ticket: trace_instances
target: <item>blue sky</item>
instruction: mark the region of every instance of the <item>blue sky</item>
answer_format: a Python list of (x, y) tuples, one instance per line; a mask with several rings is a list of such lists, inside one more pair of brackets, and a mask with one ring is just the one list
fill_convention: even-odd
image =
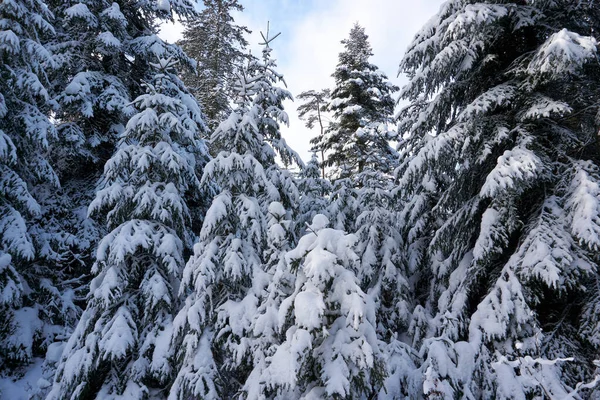
[[(260, 30), (266, 31), (267, 21), (270, 21), (271, 33), (282, 33), (272, 44), (274, 56), (292, 94), (296, 95), (306, 90), (333, 87), (331, 76), (337, 63), (338, 54), (342, 49), (341, 40), (346, 38), (355, 21), (364, 26), (374, 52), (371, 61), (387, 74), (391, 81), (400, 86), (405, 82), (403, 76), (397, 77), (398, 65), (413, 36), (438, 10), (443, 0), (239, 0), (246, 10), (235, 17), (237, 23), (248, 26), (254, 33), (248, 38), (255, 55), (259, 52)], [(299, 103), (287, 102), (285, 106), (290, 118), (290, 126), (282, 129), (284, 136), (290, 145), (307, 161), (310, 156), (308, 141), (318, 132), (306, 129), (302, 121), (298, 120), (296, 112)], [(169, 40), (176, 40), (180, 34), (181, 27), (176, 25), (163, 26), (162, 36)]]

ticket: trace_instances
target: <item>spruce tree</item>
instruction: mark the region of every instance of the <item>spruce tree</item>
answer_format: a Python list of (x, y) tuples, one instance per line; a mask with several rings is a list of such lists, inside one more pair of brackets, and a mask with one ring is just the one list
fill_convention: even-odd
[(390, 95), (399, 89), (389, 82), (385, 74), (368, 61), (373, 53), (364, 29), (356, 23), (351, 30), (348, 39), (342, 40), (344, 51), (339, 54), (339, 61), (333, 76), (336, 84), (331, 93), (328, 109), (333, 114), (333, 120), (315, 146), (327, 153), (324, 164), (328, 167), (334, 167), (333, 174), (334, 178), (348, 178), (368, 167), (384, 172), (392, 169), (395, 161), (394, 152), (388, 142), (390, 138), (387, 125), (391, 122), (395, 103)]
[(57, 175), (50, 163), (48, 152), (50, 143), (56, 139), (56, 131), (49, 118), (51, 107), (48, 76), (56, 66), (53, 58), (47, 47), (47, 43), (53, 36), (52, 14), (44, 1), (5, 0), (0, 5), (0, 373), (19, 373), (19, 367), (28, 364), (34, 356), (43, 354), (50, 329), (46, 330), (44, 311), (50, 311), (39, 303), (42, 299), (36, 293), (44, 283), (51, 287), (50, 276), (44, 276), (46, 270), (36, 265), (35, 260), (44, 250), (34, 231), (36, 218), (41, 218), (43, 211), (39, 195), (32, 190), (38, 185), (47, 185), (54, 191), (59, 185)]
[(44, 396), (49, 385), (62, 348), (71, 334), (85, 306), (85, 295), (88, 291), (90, 266), (95, 258), (94, 250), (106, 231), (88, 216), (86, 210), (95, 195), (96, 182), (102, 173), (103, 165), (111, 155), (128, 119), (134, 111), (130, 101), (143, 92), (142, 81), (152, 79), (152, 70), (147, 60), (156, 59), (156, 53), (165, 56), (171, 54), (186, 62), (183, 52), (176, 46), (166, 44), (156, 36), (156, 21), (172, 18), (172, 11), (184, 16), (193, 12), (193, 5), (185, 1), (137, 4), (113, 3), (98, 1), (69, 1), (61, 2), (50, 0), (46, 2), (54, 17), (54, 31), (46, 46), (53, 54), (54, 68), (45, 68), (49, 82), (48, 95), (53, 106), (52, 121), (57, 133), (53, 141), (49, 141), (47, 155), (60, 181), (60, 188), (50, 182), (31, 186), (32, 193), (38, 200), (42, 211), (35, 219), (30, 231), (32, 239), (39, 250), (29, 269), (33, 274), (29, 281), (29, 300), (38, 311), (39, 319), (28, 318), (41, 326), (42, 336), (33, 329), (28, 330), (37, 335), (38, 351), (49, 350), (43, 367), (45, 380), (40, 380), (36, 396)]
[(410, 79), (401, 96), (411, 103), (400, 112), (400, 133), (408, 138), (402, 145), (404, 160), (398, 172), (399, 182), (398, 194), (403, 198), (403, 234), (408, 257), (415, 266), (416, 298), (420, 299), (411, 326), (414, 342), (425, 356), (422, 366), (422, 393), (429, 398), (491, 398), (504, 399), (543, 397), (565, 398), (577, 382), (588, 378), (595, 367), (591, 362), (599, 356), (594, 337), (599, 321), (590, 310), (597, 305), (597, 249), (600, 238), (598, 177), (597, 100), (599, 94), (596, 34), (600, 7), (593, 2), (548, 1), (534, 2), (455, 1), (448, 1), (415, 38), (400, 66)]
[(353, 250), (357, 237), (327, 227), (329, 222), (324, 215), (318, 214), (314, 218), (309, 230), (300, 240), (297, 247), (285, 255), (285, 268), (295, 275), (293, 291), (281, 301), (278, 314), (280, 326), (286, 337), (268, 359), (268, 366), (259, 378), (276, 398), (296, 399), (301, 398), (360, 398), (374, 396), (378, 391), (385, 373), (375, 329), (376, 325), (375, 305), (372, 298), (361, 290), (356, 274), (360, 266), (358, 257)]
[(333, 119), (322, 134), (312, 141), (315, 149), (325, 152), (324, 166), (331, 168), (330, 174), (334, 181), (327, 213), (334, 228), (355, 233), (357, 217), (362, 213), (357, 197), (361, 188), (368, 184), (370, 179), (389, 180), (397, 160), (396, 152), (389, 146), (389, 141), (394, 135), (389, 129), (395, 103), (390, 94), (398, 90), (377, 67), (369, 62), (372, 53), (367, 34), (360, 25), (356, 24), (351, 30), (348, 39), (342, 40), (344, 51), (339, 54), (339, 61), (333, 76), (335, 80), (335, 87), (331, 92), (327, 109), (332, 113)]
[[(62, 1), (49, 0), (57, 21), (56, 34), (51, 44), (51, 48), (55, 55), (57, 67), (51, 76), (53, 101), (59, 106), (53, 115), (59, 138), (51, 147), (52, 159), (65, 192), (55, 194), (65, 202), (71, 202), (78, 208), (87, 206), (95, 196), (96, 182), (102, 173), (104, 165), (111, 156), (128, 120), (136, 112), (131, 101), (145, 92), (144, 82), (153, 79), (154, 71), (150, 64), (151, 60), (172, 57), (180, 61), (183, 67), (191, 68), (192, 63), (177, 46), (166, 43), (156, 35), (156, 22), (172, 20), (174, 12), (184, 19), (194, 14), (193, 4), (186, 0), (169, 0), (162, 2), (125, 3), (94, 0), (82, 2), (74, 0)], [(92, 259), (93, 244), (78, 254), (81, 259)], [(101, 231), (96, 238), (80, 237), (76, 231), (75, 236), (80, 242), (101, 240)], [(76, 217), (70, 218), (75, 225), (84, 223), (85, 213), (77, 221)], [(62, 226), (63, 231), (70, 232), (71, 226)]]
[(227, 118), (230, 111), (230, 103), (233, 98), (233, 87), (236, 77), (236, 73), (248, 56), (244, 52), (248, 43), (244, 36), (251, 32), (244, 26), (236, 25), (232, 13), (243, 11), (243, 6), (236, 0), (203, 0), (203, 8), (197, 17), (192, 18), (184, 24), (183, 38), (179, 43), (187, 54), (197, 62), (196, 72), (186, 72), (183, 76), (184, 81), (203, 107), (209, 129), (213, 132), (222, 120)]
[[(183, 67), (191, 67), (192, 63), (178, 46), (166, 43), (156, 35), (158, 22), (172, 20), (174, 12), (183, 20), (195, 13), (193, 4), (187, 0), (167, 0), (159, 2), (126, 3), (93, 0), (82, 2), (76, 0), (58, 1), (50, 0), (57, 20), (58, 29), (52, 45), (58, 64), (56, 72), (52, 77), (53, 94), (59, 106), (55, 118), (61, 141), (52, 151), (63, 180), (80, 179), (84, 172), (93, 171), (101, 175), (104, 162), (113, 155), (114, 147), (128, 120), (135, 112), (130, 102), (145, 92), (143, 82), (152, 79), (154, 72), (150, 64), (155, 59), (172, 57), (180, 61)], [(75, 164), (86, 168), (74, 168)]]
[(329, 204), (328, 196), (331, 191), (331, 184), (328, 180), (321, 177), (320, 164), (315, 153), (313, 153), (310, 161), (306, 164), (305, 168), (301, 171), (298, 181), (298, 189), (300, 194), (300, 198), (298, 210), (298, 219), (297, 224), (300, 232), (304, 232), (306, 225), (310, 223), (315, 215), (320, 214), (325, 214)]
[(159, 59), (154, 79), (146, 85), (147, 93), (138, 97), (133, 105), (138, 111), (128, 122), (116, 152), (106, 164), (100, 189), (89, 209), (89, 213), (105, 215), (108, 233), (100, 242), (92, 271), (96, 275), (91, 284), (88, 305), (62, 355), (49, 399), (81, 399), (90, 397), (144, 399), (169, 383), (173, 372), (171, 362), (175, 349), (168, 347), (180, 275), (184, 262), (185, 237), (190, 234), (191, 216), (187, 199), (198, 197), (201, 190), (197, 172), (206, 161), (208, 152), (200, 136), (203, 124), (199, 107), (178, 78), (171, 59)]
[[(181, 290), (185, 301), (176, 319), (171, 346), (180, 349), (178, 356), (178, 373), (170, 394), (170, 399), (205, 398), (230, 398), (240, 393), (254, 365), (264, 358), (265, 337), (255, 333), (254, 326), (259, 310), (269, 309), (263, 304), (267, 299), (266, 288), (274, 272), (273, 265), (277, 258), (277, 249), (283, 239), (280, 235), (272, 236), (274, 229), (285, 236), (295, 231), (288, 221), (295, 215), (294, 207), (298, 201), (298, 191), (290, 174), (276, 163), (276, 154), (284, 162), (302, 163), (281, 137), (278, 124), (288, 122), (281, 101), (292, 96), (287, 91), (275, 85), (283, 79), (276, 72), (269, 45), (270, 39), (267, 35), (262, 60), (253, 60), (239, 76), (235, 107), (227, 119), (220, 124), (211, 137), (211, 145), (220, 152), (207, 164), (202, 181), (203, 186), (215, 183), (220, 188), (208, 211), (192, 256), (185, 267)], [(293, 234), (284, 240), (294, 241)]]

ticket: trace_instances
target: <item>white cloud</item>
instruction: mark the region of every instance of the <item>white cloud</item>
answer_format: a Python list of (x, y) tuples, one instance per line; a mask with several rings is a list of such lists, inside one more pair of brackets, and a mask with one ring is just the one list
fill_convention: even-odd
[[(267, 21), (271, 21), (272, 33), (282, 32), (282, 36), (273, 42), (274, 54), (278, 61), (279, 72), (283, 74), (288, 85), (288, 89), (295, 95), (309, 89), (319, 89), (332, 86), (333, 82), (331, 76), (337, 63), (339, 53), (343, 48), (340, 41), (348, 36), (350, 30), (355, 22), (362, 25), (369, 36), (374, 55), (371, 61), (387, 74), (391, 81), (400, 86), (404, 80), (396, 77), (399, 63), (412, 38), (428, 19), (437, 12), (443, 0), (261, 0), (242, 0), (245, 10), (242, 14), (236, 16), (236, 21), (249, 27), (253, 32), (250, 38), (253, 53), (257, 54), (259, 48), (257, 44), (261, 39), (259, 31), (265, 31)], [(300, 103), (287, 102), (285, 106), (290, 118), (290, 127), (282, 129), (284, 136), (288, 142), (306, 161), (309, 157), (309, 140), (317, 131), (309, 131), (297, 117), (296, 109)], [(162, 31), (172, 38), (176, 29), (170, 28)]]

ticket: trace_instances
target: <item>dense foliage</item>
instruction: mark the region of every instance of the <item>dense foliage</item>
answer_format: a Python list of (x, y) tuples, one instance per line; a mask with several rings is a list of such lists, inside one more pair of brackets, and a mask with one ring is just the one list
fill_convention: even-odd
[[(299, 93), (299, 113), (308, 128), (318, 127), (312, 158), (306, 165), (286, 143), (280, 128), (289, 123), (283, 104), (292, 97), (271, 53), (277, 35), (263, 34), (261, 58), (245, 55), (247, 29), (236, 24), (233, 16), (243, 10), (237, 0), (206, 0), (198, 11), (190, 1), (4, 0), (0, 5), (0, 397), (42, 399), (438, 399), (600, 399), (600, 141), (600, 69), (597, 33), (600, 29), (600, 5), (590, 0), (490, 1), (448, 0), (414, 38), (399, 66), (409, 80), (400, 92), (369, 59), (373, 55), (365, 29), (356, 23), (345, 40), (333, 75), (334, 87)], [(184, 18), (183, 49), (156, 36), (159, 22)]]

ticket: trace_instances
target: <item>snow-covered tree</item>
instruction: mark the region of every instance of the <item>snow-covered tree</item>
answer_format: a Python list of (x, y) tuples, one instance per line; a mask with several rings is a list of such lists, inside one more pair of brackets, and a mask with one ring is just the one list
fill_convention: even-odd
[[(60, 107), (55, 116), (61, 142), (53, 148), (53, 156), (62, 177), (80, 176), (82, 170), (89, 174), (90, 169), (100, 172), (106, 160), (112, 156), (115, 145), (128, 119), (135, 111), (131, 105), (132, 100), (144, 93), (143, 82), (151, 79), (154, 73), (149, 63), (158, 58), (175, 58), (190, 68), (193, 64), (176, 45), (168, 44), (156, 35), (158, 22), (172, 20), (174, 12), (182, 19), (195, 14), (193, 2), (186, 0), (175, 0), (132, 2), (109, 2), (101, 0), (80, 1), (76, 0), (67, 0), (53, 3), (58, 27), (52, 48), (58, 65), (52, 80), (54, 96)], [(72, 165), (84, 165), (89, 168), (74, 169)]]
[(171, 382), (173, 349), (169, 345), (180, 277), (184, 262), (185, 238), (190, 234), (191, 216), (187, 199), (198, 197), (201, 191), (197, 172), (206, 161), (208, 152), (200, 135), (203, 124), (199, 107), (172, 70), (174, 63), (171, 59), (160, 59), (154, 79), (146, 84), (147, 93), (138, 97), (133, 104), (138, 111), (128, 122), (115, 154), (106, 164), (100, 188), (89, 209), (89, 213), (104, 215), (109, 232), (99, 243), (92, 272), (96, 275), (91, 284), (88, 305), (64, 350), (49, 399), (115, 398), (144, 399)]
[(398, 222), (400, 220), (391, 191), (391, 181), (387, 179), (380, 179), (379, 173), (373, 171), (372, 176), (365, 180), (365, 185), (358, 191), (357, 202), (360, 212), (357, 217), (355, 230), (357, 238), (356, 251), (360, 258), (360, 268), (358, 275), (362, 287), (369, 290), (378, 303), (378, 320), (382, 328), (381, 337), (388, 337), (406, 330), (410, 318), (409, 305), (410, 289), (408, 281), (409, 273), (407, 262), (403, 259), (402, 248), (402, 239)]
[[(597, 305), (597, 293), (600, 196), (598, 174), (598, 87), (597, 39), (599, 6), (593, 2), (549, 1), (533, 2), (510, 2), (450, 0), (440, 10), (416, 36), (402, 62), (400, 69), (408, 74), (409, 82), (402, 90), (402, 97), (411, 103), (399, 113), (400, 133), (406, 137), (401, 149), (404, 160), (398, 171), (399, 193), (403, 201), (403, 234), (409, 262), (415, 269), (416, 298), (420, 300), (411, 331), (421, 345), (423, 392), (427, 398), (489, 398), (506, 399), (544, 397), (565, 398), (577, 381), (587, 381), (599, 353), (592, 343), (598, 319), (590, 310)], [(576, 362), (558, 361), (573, 356)], [(427, 314), (434, 317), (425, 324)]]
[(281, 302), (278, 315), (280, 327), (285, 333), (285, 339), (268, 359), (268, 366), (260, 377), (276, 398), (288, 399), (307, 398), (367, 398), (378, 392), (385, 373), (376, 333), (376, 323), (375, 306), (372, 298), (361, 290), (356, 273), (360, 261), (353, 249), (357, 237), (327, 227), (328, 219), (320, 214), (314, 218), (309, 231), (300, 240), (297, 247), (286, 255), (285, 260), (288, 270), (296, 274), (293, 292)]
[(264, 268), (265, 273), (260, 275), (257, 280), (262, 290), (259, 304), (249, 322), (250, 329), (249, 350), (252, 354), (252, 369), (241, 390), (245, 398), (252, 399), (264, 399), (270, 392), (262, 378), (268, 365), (268, 357), (273, 355), (282, 339), (279, 327), (279, 308), (283, 300), (293, 292), (294, 276), (285, 264), (285, 255), (294, 243), (294, 234), (291, 230), (293, 223), (289, 218), (289, 214), (280, 203), (274, 202), (269, 205), (269, 214), (268, 229), (265, 253), (266, 264)]
[(342, 230), (346, 232), (350, 232), (354, 231), (358, 208), (356, 193), (353, 180), (349, 178), (336, 179), (332, 184), (332, 189), (329, 198), (329, 204), (325, 213), (330, 220), (331, 224), (334, 229)]
[[(378, 338), (382, 341), (382, 350), (385, 356), (388, 377), (380, 394), (380, 398), (412, 398), (418, 380), (413, 363), (415, 351), (406, 340), (411, 320), (413, 288), (410, 281), (413, 273), (403, 248), (403, 240), (401, 232), (401, 217), (396, 196), (394, 196), (392, 176), (384, 172), (367, 168), (355, 176), (354, 180), (358, 187), (353, 190), (356, 197), (353, 208), (355, 221), (353, 229), (357, 238), (355, 249), (360, 261), (357, 276), (363, 290), (374, 300), (376, 308)], [(334, 198), (333, 204), (339, 201)]]
[(369, 167), (376, 170), (385, 171), (392, 171), (396, 160), (393, 151), (388, 142), (391, 138), (388, 126), (392, 119), (395, 102), (390, 95), (399, 89), (389, 82), (385, 74), (368, 61), (373, 52), (364, 29), (357, 24), (351, 29), (348, 39), (342, 40), (344, 51), (339, 54), (339, 61), (333, 76), (336, 85), (331, 92), (328, 108), (334, 118), (325, 131), (326, 132), (312, 143), (316, 149), (325, 151), (325, 166), (334, 167), (333, 174), (334, 178), (347, 178)]
[(300, 195), (298, 210), (297, 225), (300, 232), (304, 231), (308, 223), (312, 222), (313, 217), (318, 214), (325, 214), (329, 205), (329, 201), (328, 197), (331, 191), (331, 183), (326, 179), (321, 177), (320, 164), (314, 152), (310, 160), (301, 172), (298, 181), (298, 188)]
[[(55, 109), (52, 115), (57, 132), (56, 140), (50, 142), (48, 154), (60, 180), (61, 189), (54, 189), (47, 185), (36, 185), (34, 192), (41, 200), (42, 214), (37, 220), (31, 235), (41, 249), (34, 267), (40, 276), (32, 290), (40, 299), (39, 304), (49, 304), (43, 311), (51, 329), (45, 329), (45, 340), (48, 344), (55, 340), (66, 341), (76, 324), (76, 318), (86, 306), (81, 295), (88, 292), (89, 274), (97, 244), (107, 232), (87, 216), (86, 209), (95, 196), (96, 184), (101, 175), (104, 164), (112, 154), (128, 119), (136, 111), (130, 101), (144, 92), (143, 81), (152, 79), (153, 70), (147, 61), (171, 55), (187, 64), (187, 59), (178, 47), (166, 44), (155, 35), (157, 21), (171, 19), (173, 11), (183, 16), (193, 13), (193, 5), (186, 1), (173, 1), (132, 3), (97, 1), (50, 1), (48, 3), (55, 18), (55, 32), (49, 45), (56, 68), (47, 71), (51, 84), (49, 89)], [(49, 355), (48, 364), (55, 364), (54, 357)], [(192, 214), (197, 215), (196, 205), (192, 206)]]
[(285, 162), (302, 163), (281, 137), (278, 124), (288, 122), (282, 106), (283, 99), (290, 97), (289, 92), (276, 86), (282, 77), (274, 71), (275, 63), (270, 57), (269, 38), (267, 37), (262, 61), (251, 61), (249, 67), (239, 75), (235, 107), (227, 119), (221, 123), (211, 137), (211, 145), (220, 153), (207, 164), (202, 181), (203, 186), (215, 182), (220, 189), (208, 211), (192, 256), (185, 268), (180, 292), (186, 300), (176, 319), (172, 346), (180, 349), (178, 373), (170, 394), (170, 399), (205, 398), (230, 398), (240, 392), (255, 363), (263, 359), (265, 337), (254, 333), (255, 320), (267, 294), (265, 290), (273, 274), (279, 246), (294, 239), (291, 223), (293, 208), (298, 203), (298, 193), (291, 175), (276, 164), (275, 155)]
[(48, 116), (51, 109), (48, 88), (48, 75), (56, 65), (45, 44), (55, 32), (51, 23), (52, 15), (45, 1), (5, 0), (0, 5), (0, 371), (17, 372), (19, 366), (30, 362), (44, 340), (44, 327), (34, 291), (41, 276), (40, 271), (34, 264), (34, 259), (39, 255), (40, 249), (31, 231), (35, 218), (42, 216), (42, 206), (33, 189), (36, 185), (46, 184), (55, 189), (58, 185), (58, 178), (49, 161), (48, 152), (49, 143), (56, 138), (56, 132)]
[(179, 43), (188, 56), (197, 61), (196, 72), (188, 72), (183, 75), (184, 81), (203, 107), (206, 116), (208, 128), (213, 131), (229, 114), (237, 70), (242, 68), (244, 60), (248, 57), (244, 52), (248, 43), (244, 36), (250, 32), (246, 27), (235, 24), (233, 13), (243, 11), (243, 6), (236, 0), (203, 0), (203, 8), (197, 17), (190, 19), (184, 26), (183, 38)]

